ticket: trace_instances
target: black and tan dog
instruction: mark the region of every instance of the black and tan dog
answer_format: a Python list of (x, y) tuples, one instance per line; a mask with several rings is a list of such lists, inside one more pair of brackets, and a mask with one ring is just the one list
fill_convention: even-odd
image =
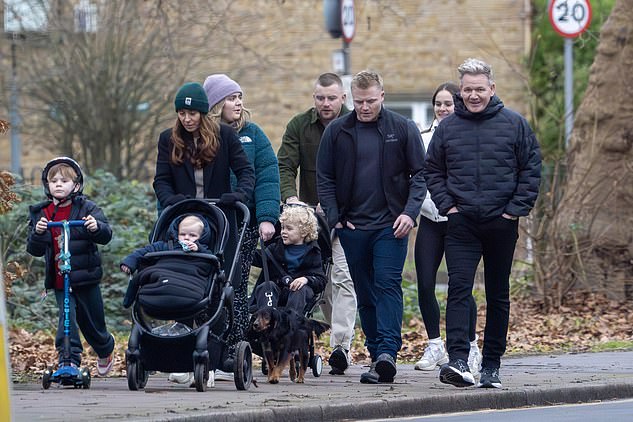
[[(268, 382), (272, 384), (278, 383), (285, 367), (291, 362), (289, 366), (289, 375), (291, 380), (303, 384), (310, 354), (310, 340), (313, 335), (319, 336), (330, 327), (325, 323), (304, 317), (292, 309), (282, 308), (264, 307), (253, 314), (247, 337), (254, 351), (262, 356), (266, 363), (268, 370)], [(299, 364), (297, 369), (295, 366), (295, 356)]]

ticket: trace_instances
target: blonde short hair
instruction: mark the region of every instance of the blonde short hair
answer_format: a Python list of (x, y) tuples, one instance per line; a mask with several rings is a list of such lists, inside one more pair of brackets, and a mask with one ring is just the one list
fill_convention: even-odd
[(383, 80), (381, 76), (375, 71), (368, 69), (365, 70), (361, 71), (354, 75), (351, 81), (351, 87), (354, 88), (363, 89), (361, 90), (367, 89), (373, 86), (378, 86), (383, 91)]
[(467, 58), (458, 68), (460, 81), (462, 81), (464, 75), (468, 74), (471, 75), (482, 75), (486, 76), (490, 84), (494, 83), (493, 71), (491, 65), (481, 60), (474, 58)]
[(180, 229), (182, 225), (187, 225), (196, 227), (199, 236), (201, 236), (204, 230), (204, 224), (202, 220), (198, 217), (194, 215), (187, 215), (180, 221), (178, 225), (178, 229)]
[(298, 204), (288, 204), (283, 206), (283, 210), (278, 221), (283, 224), (287, 222), (297, 225), (306, 242), (314, 241), (318, 239), (318, 222), (314, 211), (311, 207)]

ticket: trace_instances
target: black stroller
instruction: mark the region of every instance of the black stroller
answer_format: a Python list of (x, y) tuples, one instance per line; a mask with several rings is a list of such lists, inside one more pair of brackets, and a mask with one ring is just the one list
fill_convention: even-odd
[[(326, 218), (321, 214), (315, 212), (318, 224), (318, 237), (317, 242), (321, 251), (321, 255), (323, 271), (329, 283), (331, 270), (333, 264), (332, 251), (332, 233), (328, 225)], [(321, 356), (315, 353), (315, 342), (314, 337), (309, 337), (309, 357), (308, 366), (311, 370), (314, 377), (321, 377), (323, 366), (323, 360)], [(324, 292), (320, 292), (313, 297), (305, 306), (303, 314), (306, 318), (311, 319), (318, 305), (323, 303)], [(266, 254), (260, 252), (267, 246), (260, 243), (261, 247), (258, 253), (261, 254), (263, 280), (269, 279), (268, 274), (268, 266), (277, 264)], [(281, 226), (277, 222), (275, 235), (266, 244), (275, 243), (280, 236)], [(253, 352), (259, 356), (262, 356), (261, 346), (258, 344), (252, 344)], [(261, 370), (263, 375), (267, 375), (269, 372), (264, 358), (262, 362)], [(308, 206), (300, 204), (287, 204), (283, 206)], [(294, 364), (299, 365), (298, 359)]]
[[(132, 307), (133, 324), (126, 352), (127, 378), (130, 391), (145, 388), (150, 371), (172, 372), (193, 372), (196, 391), (206, 391), (210, 371), (220, 369), (226, 372), (233, 372), (235, 384), (238, 390), (249, 389), (252, 379), (252, 355), (249, 343), (244, 341), (237, 343), (234, 359), (229, 358), (227, 339), (233, 325), (233, 280), (239, 283), (239, 251), (250, 216), (248, 208), (239, 202), (229, 209), (222, 209), (212, 200), (188, 199), (166, 208), (159, 217), (150, 235), (150, 242), (167, 241), (168, 229), (173, 219), (181, 215), (192, 213), (205, 219), (213, 234), (207, 248), (213, 253), (184, 252), (180, 250), (171, 250), (147, 253), (139, 263), (139, 270), (135, 276), (139, 285)], [(230, 236), (230, 229), (237, 230), (238, 236)]]

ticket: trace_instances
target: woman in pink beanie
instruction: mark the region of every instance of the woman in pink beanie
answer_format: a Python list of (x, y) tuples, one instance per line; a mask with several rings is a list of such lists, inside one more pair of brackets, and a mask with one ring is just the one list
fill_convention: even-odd
[(214, 74), (207, 77), (203, 84), (210, 106), (209, 116), (212, 120), (231, 126), (237, 131), (241, 144), (255, 171), (255, 180), (254, 195), (246, 202), (252, 212), (251, 225), (247, 230), (240, 250), (242, 278), (239, 287), (235, 290), (234, 307), (234, 323), (233, 332), (229, 335), (228, 342), (231, 347), (231, 352), (234, 352), (234, 345), (244, 338), (249, 321), (247, 298), (250, 269), (259, 238), (266, 241), (273, 237), (279, 215), (281, 198), (278, 165), (276, 155), (268, 138), (260, 127), (251, 121), (251, 112), (243, 106), (243, 92), (239, 84), (224, 74)]

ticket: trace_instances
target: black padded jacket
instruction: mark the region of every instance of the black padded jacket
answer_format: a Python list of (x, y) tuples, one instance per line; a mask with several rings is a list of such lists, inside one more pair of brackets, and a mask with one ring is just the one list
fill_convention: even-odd
[(461, 97), (455, 95), (455, 113), (442, 120), (435, 131), (426, 156), (424, 172), (426, 184), (441, 215), (445, 215), (454, 206), (463, 214), (477, 221), (486, 221), (500, 216), (504, 213), (515, 216), (527, 216), (534, 205), (538, 194), (540, 182), (541, 160), (539, 145), (534, 133), (525, 119), (517, 113), (505, 107), (497, 96), (493, 96), (487, 107), (481, 113), (472, 113), (467, 110)]
[[(112, 232), (108, 222), (102, 210), (93, 202), (81, 194), (72, 199), (72, 207), (69, 220), (80, 220), (84, 217), (91, 215), (96, 219), (98, 227), (97, 232), (91, 232), (84, 227), (71, 227), (69, 245), (71, 259), (70, 286), (74, 287), (100, 283), (103, 273), (101, 259), (97, 244), (105, 245), (112, 239)], [(41, 234), (35, 233), (35, 225), (44, 214), (44, 209), (52, 202), (48, 200), (29, 207), (30, 220), (29, 225), (29, 233), (27, 243), (27, 252), (36, 257), (44, 256), (46, 265), (45, 288), (50, 289), (54, 287), (56, 270), (53, 244), (53, 240), (50, 229)]]

